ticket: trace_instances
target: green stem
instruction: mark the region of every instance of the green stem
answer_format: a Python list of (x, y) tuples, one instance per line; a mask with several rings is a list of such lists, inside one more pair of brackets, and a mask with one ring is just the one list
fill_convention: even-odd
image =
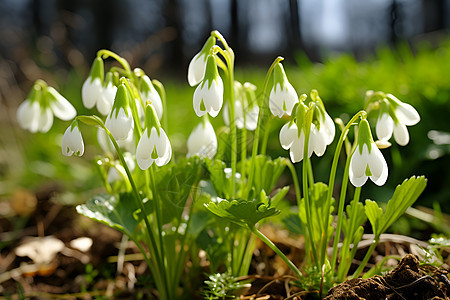
[(161, 260), (163, 265), (163, 269), (162, 271), (164, 278), (167, 282), (166, 286), (169, 297), (173, 291), (168, 289), (168, 285), (170, 281), (167, 272), (167, 264), (164, 240), (163, 239), (163, 235), (162, 212), (159, 201), (156, 196), (156, 190), (155, 173), (154, 175), (155, 169), (155, 164), (152, 164), (149, 171), (150, 177), (151, 188), (153, 195), (153, 199), (155, 216), (158, 230), (158, 234), (160, 246), (160, 250)]
[(263, 88), (263, 94), (258, 115), (258, 123), (255, 132), (252, 151), (251, 162), (248, 179), (246, 197), (250, 192), (252, 187), (254, 174), (255, 170), (255, 165), (256, 157), (258, 152), (259, 140), (261, 132), (261, 126), (264, 116), (264, 111), (266, 108), (266, 93), (268, 85), (269, 79), (272, 73), (275, 66), (285, 58), (281, 57), (277, 57), (270, 67), (266, 75)]
[(231, 141), (231, 166), (232, 172), (231, 176), (232, 196), (234, 199), (236, 191), (235, 184), (235, 179), (237, 160), (237, 132), (235, 116), (235, 112), (234, 89), (234, 70), (233, 61), (227, 61), (229, 71), (228, 75), (229, 93), (230, 109), (230, 113)]
[(295, 274), (298, 278), (302, 278), (302, 275), (298, 268), (292, 263), (276, 245), (261, 232), (254, 226), (253, 225), (252, 232), (256, 235), (267, 245), (284, 261)]
[(287, 165), (291, 173), (291, 175), (293, 179), (294, 186), (296, 197), (297, 205), (300, 209), (301, 194), (300, 187), (298, 182), (299, 182), (296, 170), (293, 164), (290, 160), (287, 159), (286, 161), (286, 165)]
[(157, 91), (161, 98), (163, 107), (162, 124), (163, 129), (165, 130), (166, 134), (168, 134), (168, 116), (167, 105), (165, 88), (161, 82), (155, 79), (153, 79), (152, 82)]
[(307, 160), (309, 160), (308, 155), (309, 150), (310, 128), (310, 123), (306, 121), (306, 126), (303, 127), (303, 130), (305, 130), (305, 136), (303, 157), (302, 172), (303, 196), (305, 204), (306, 217), (308, 233), (312, 247), (314, 261), (319, 271), (321, 269), (319, 263), (316, 248), (314, 245), (314, 240), (313, 236), (314, 232), (312, 226), (311, 218), (312, 218), (311, 212), (311, 208), (309, 196), (308, 183), (308, 164)]
[(246, 123), (245, 116), (245, 112), (244, 115), (244, 125), (241, 131), (241, 189), (240, 187), (241, 196), (241, 198), (244, 192), (246, 183), (244, 179), (245, 177), (246, 179), (247, 156), (247, 143), (246, 145), (247, 139), (247, 130), (245, 126), (245, 121)]
[(265, 156), (266, 152), (269, 136), (271, 129), (271, 125), (273, 118), (269, 113), (269, 117), (266, 123), (266, 125), (262, 142), (261, 147), (261, 154)]
[(361, 274), (364, 269), (364, 268), (372, 255), (372, 254), (379, 242), (379, 236), (376, 236), (363, 259), (357, 269), (351, 277), (352, 278), (356, 278)]
[(338, 243), (340, 239), (340, 237), (343, 221), (343, 214), (345, 205), (345, 201), (348, 183), (349, 173), (350, 159), (351, 158), (347, 157), (344, 173), (342, 183), (339, 202), (338, 213), (338, 217), (336, 231), (334, 240), (333, 245), (333, 252), (331, 262), (331, 270), (334, 270), (336, 265), (338, 247)]
[(351, 265), (352, 259), (348, 255), (350, 242), (354, 239), (355, 229), (355, 224), (357, 217), (356, 215), (357, 211), (357, 204), (359, 201), (361, 191), (361, 187), (357, 187), (355, 190), (353, 199), (351, 202), (352, 210), (348, 218), (350, 221), (349, 227), (347, 233), (347, 235), (344, 240), (341, 252), (342, 253), (341, 258), (341, 263), (338, 269), (338, 280), (343, 281), (348, 272)]
[[(333, 192), (339, 157), (344, 141), (346, 138), (350, 128), (357, 119), (359, 117), (367, 115), (365, 111), (361, 110), (351, 118), (351, 119), (347, 124), (341, 134), (334, 154), (328, 187), (327, 198), (324, 212), (328, 212), (330, 209)], [(327, 229), (329, 224), (329, 214), (324, 213), (324, 231), (322, 235), (323, 237), (321, 251), (321, 264), (323, 264), (325, 259), (327, 244), (328, 237), (328, 233)], [(340, 231), (336, 231), (337, 237), (334, 241), (339, 240)], [(333, 246), (333, 253), (337, 247)], [(338, 223), (343, 218), (338, 218)], [(338, 215), (340, 212), (342, 216), (342, 211), (338, 211)]]
[(126, 60), (110, 50), (102, 49), (97, 52), (97, 57), (101, 57), (104, 59), (111, 57), (113, 58), (121, 64), (125, 70), (127, 75), (127, 77), (131, 78), (132, 74), (132, 71), (130, 66)]

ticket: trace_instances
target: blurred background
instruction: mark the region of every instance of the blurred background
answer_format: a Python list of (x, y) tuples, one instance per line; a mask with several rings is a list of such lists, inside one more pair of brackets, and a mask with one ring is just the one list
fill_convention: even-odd
[[(0, 195), (4, 201), (13, 199), (16, 189), (74, 191), (82, 195), (60, 197), (60, 201), (74, 203), (86, 201), (86, 194), (101, 185), (97, 175), (91, 171), (91, 161), (99, 152), (95, 144), (95, 132), (83, 131), (86, 144), (85, 159), (62, 157), (60, 147), (62, 135), (69, 122), (57, 121), (47, 135), (26, 133), (17, 126), (15, 111), (25, 98), (35, 80), (41, 78), (56, 88), (73, 103), (79, 113), (91, 113), (81, 106), (81, 86), (88, 74), (91, 63), (99, 49), (107, 48), (126, 58), (132, 67), (140, 67), (151, 77), (163, 82), (167, 90), (169, 119), (169, 134), (177, 155), (186, 155), (185, 140), (198, 121), (192, 109), (193, 88), (189, 87), (186, 78), (188, 63), (202, 46), (211, 30), (218, 29), (236, 53), (236, 80), (251, 81), (261, 90), (266, 71), (277, 55), (284, 56), (288, 77), (298, 93), (307, 93), (317, 88), (331, 116), (345, 119), (362, 108), (366, 90), (382, 91), (393, 94), (416, 107), (423, 119), (419, 124), (408, 128), (412, 139), (406, 147), (394, 146), (384, 152), (391, 170), (387, 185), (375, 191), (373, 184), (364, 189), (364, 196), (383, 201), (389, 199), (395, 186), (411, 175), (426, 175), (429, 179), (428, 188), (417, 204), (439, 212), (450, 212), (450, 171), (450, 140), (448, 120), (450, 112), (450, 38), (450, 0), (245, 0), (100, 0), (96, 1), (54, 0), (1, 0), (0, 5)], [(313, 164), (318, 165), (317, 180), (327, 181), (333, 147), (329, 147), (324, 159), (313, 158)], [(270, 128), (273, 132), (268, 150), (272, 157), (289, 154), (279, 146), (277, 134), (283, 120)], [(214, 120), (214, 127), (224, 126), (220, 116)]]

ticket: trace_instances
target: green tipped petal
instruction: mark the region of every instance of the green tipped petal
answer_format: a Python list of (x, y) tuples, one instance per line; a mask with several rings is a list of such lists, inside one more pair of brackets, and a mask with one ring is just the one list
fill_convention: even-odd
[(101, 57), (96, 57), (92, 65), (89, 75), (91, 82), (96, 78), (99, 78), (102, 84), (103, 84), (104, 76), (104, 63)]
[(120, 84), (117, 89), (116, 95), (115, 97), (113, 106), (112, 111), (115, 111), (115, 117), (117, 118), (120, 108), (124, 108), (124, 110), (128, 117), (128, 110), (130, 98), (129, 92), (125, 85), (124, 84)]
[(370, 153), (372, 149), (371, 148), (374, 141), (371, 133), (370, 126), (367, 120), (366, 119), (362, 119), (359, 124), (359, 128), (357, 142), (359, 146), (359, 150), (362, 155), (362, 153), (363, 145), (366, 144), (369, 152)]

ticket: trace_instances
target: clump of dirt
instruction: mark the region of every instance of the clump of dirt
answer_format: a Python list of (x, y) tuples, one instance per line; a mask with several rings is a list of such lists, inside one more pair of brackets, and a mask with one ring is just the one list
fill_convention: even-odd
[(450, 284), (446, 270), (442, 270), (432, 266), (419, 266), (419, 261), (416, 256), (408, 253), (400, 262), (397, 267), (384, 276), (376, 276), (366, 279), (357, 278), (342, 283), (332, 288), (328, 292), (328, 296), (323, 299), (330, 300), (344, 299), (353, 300), (370, 300), (387, 299), (391, 300), (406, 299), (431, 299), (435, 300), (442, 299), (447, 299), (450, 294)]

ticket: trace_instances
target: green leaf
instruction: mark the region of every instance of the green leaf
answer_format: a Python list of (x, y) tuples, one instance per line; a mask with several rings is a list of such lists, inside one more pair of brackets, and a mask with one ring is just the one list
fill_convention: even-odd
[[(325, 211), (325, 206), (327, 199), (328, 186), (322, 182), (318, 182), (309, 188), (309, 198), (311, 206), (311, 212), (312, 214), (310, 222), (312, 223), (313, 238), (315, 242), (319, 243), (322, 237), (323, 224), (322, 222), (325, 216), (329, 216), (329, 224), (327, 237), (331, 237), (334, 229), (331, 225), (332, 223), (332, 214), (331, 214), (334, 209), (333, 205), (335, 200), (332, 198), (330, 207), (330, 211)], [(306, 214), (306, 210), (304, 198), (302, 198), (300, 202), (299, 213), (300, 218), (303, 224), (307, 224)]]
[[(270, 194), (276, 183), (286, 167), (285, 158), (278, 158), (274, 160), (267, 156), (262, 155), (258, 155), (255, 159), (255, 168), (253, 184), (254, 190), (258, 192), (263, 189), (267, 194)], [(247, 162), (249, 169), (251, 166), (251, 158)]]
[(226, 165), (223, 161), (219, 160), (215, 160), (213, 161), (209, 159), (205, 159), (206, 166), (210, 174), (210, 178), (217, 196), (224, 198), (231, 198), (231, 179), (226, 177), (225, 171)]
[(136, 218), (135, 213), (138, 209), (135, 204), (135, 201), (131, 199), (129, 194), (121, 194), (120, 196), (104, 194), (100, 194), (90, 199), (86, 204), (78, 205), (76, 208), (77, 212), (87, 217), (107, 225), (118, 230), (136, 240), (136, 230), (139, 222)]
[(349, 232), (350, 230), (350, 220), (347, 216), (343, 220), (343, 225), (342, 229), (345, 237), (351, 237), (353, 240), (353, 237), (358, 229), (358, 226), (362, 225), (367, 219), (364, 206), (361, 202), (357, 202), (355, 207), (354, 208), (355, 202), (351, 202), (350, 204), (346, 206), (346, 215), (348, 216), (352, 215), (352, 212), (355, 208), (357, 213), (353, 214), (357, 217), (354, 221), (354, 232)]
[(175, 226), (181, 221), (181, 217), (184, 210), (186, 202), (195, 183), (202, 177), (201, 162), (198, 157), (192, 157), (190, 158), (177, 161), (177, 165), (167, 165), (158, 169), (157, 173), (155, 173), (156, 186), (158, 198), (157, 200), (162, 206), (162, 221), (164, 225), (173, 221)]
[(383, 211), (378, 205), (376, 202), (368, 199), (365, 202), (365, 211), (366, 215), (370, 222), (371, 223), (373, 232), (375, 236), (379, 236), (382, 233), (380, 223), (382, 222), (383, 218)]
[(279, 214), (281, 212), (273, 207), (269, 207), (264, 204), (260, 202), (255, 200), (251, 201), (242, 199), (232, 200), (228, 200), (222, 199), (215, 202), (211, 201), (205, 205), (210, 211), (220, 217), (226, 218), (235, 223), (241, 226), (245, 227), (247, 226), (251, 228), (258, 222), (262, 219), (275, 215)]
[(89, 116), (83, 115), (79, 115), (81, 116), (77, 116), (76, 119), (87, 125), (97, 127), (103, 127), (104, 125), (103, 121), (97, 116), (95, 115)]
[(414, 176), (410, 178), (404, 180), (402, 184), (398, 185), (395, 190), (393, 197), (389, 201), (387, 205), (383, 224), (381, 226), (381, 231), (383, 232), (402, 215), (404, 214), (408, 207), (412, 206), (418, 198), (425, 188), (427, 183), (427, 179), (423, 176), (418, 177)]

